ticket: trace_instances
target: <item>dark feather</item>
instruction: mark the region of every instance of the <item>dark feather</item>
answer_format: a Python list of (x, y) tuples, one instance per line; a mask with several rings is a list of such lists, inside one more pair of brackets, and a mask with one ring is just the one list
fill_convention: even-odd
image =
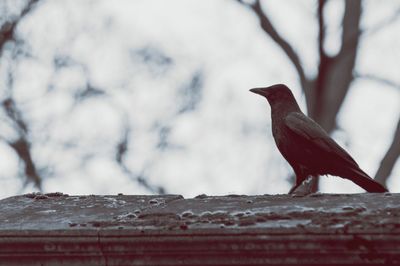
[(310, 118), (301, 113), (296, 112), (292, 112), (287, 115), (284, 119), (284, 125), (288, 127), (291, 131), (306, 142), (315, 149), (315, 148), (319, 149), (321, 153), (328, 153), (333, 156), (338, 157), (350, 164), (358, 167), (358, 165), (354, 159), (342, 148), (326, 133), (326, 131)]

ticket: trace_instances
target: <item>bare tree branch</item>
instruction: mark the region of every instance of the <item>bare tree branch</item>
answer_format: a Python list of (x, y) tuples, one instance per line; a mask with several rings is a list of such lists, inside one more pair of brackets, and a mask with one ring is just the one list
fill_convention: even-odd
[[(41, 189), (41, 184), (42, 180), (37, 170), (33, 161), (30, 148), (31, 146), (28, 137), (28, 127), (26, 122), (24, 121), (23, 116), (12, 97), (11, 96), (2, 102), (2, 105), (8, 117), (13, 121), (19, 136), (16, 141), (8, 141), (8, 143), (14, 150), (24, 164), (24, 171), (27, 181), (26, 179), (25, 186), (28, 182), (32, 182), (38, 189)], [(3, 24), (0, 30), (0, 56), (2, 56), (5, 45), (8, 41), (16, 41), (15, 32), (16, 27), (20, 21), (24, 18), (25, 15), (32, 11), (32, 10), (39, 0), (30, 0), (17, 18), (10, 22)], [(13, 83), (12, 76), (10, 73), (8, 85), (10, 90), (11, 90)]]
[(28, 132), (28, 128), (26, 122), (23, 120), (21, 112), (18, 109), (13, 99), (12, 98), (8, 98), (4, 100), (2, 104), (4, 109), (5, 109), (6, 113), (11, 120), (16, 124), (16, 128), (19, 134), (25, 136)]
[(263, 11), (260, 2), (260, 0), (256, 0), (253, 4), (247, 4), (242, 1), (238, 0), (237, 1), (242, 4), (250, 7), (258, 17), (260, 21), (260, 25), (264, 32), (266, 32), (281, 48), (286, 54), (293, 64), (299, 76), (301, 84), (303, 89), (306, 89), (309, 81), (307, 79), (299, 57), (292, 47), (277, 31), (267, 16)]
[(318, 3), (318, 15), (319, 35), (318, 42), (319, 52), (320, 56), (326, 57), (326, 54), (324, 49), (325, 33), (326, 33), (325, 26), (324, 14), (323, 12), (326, 2), (326, 0), (319, 0)]
[(392, 142), (390, 146), (382, 160), (381, 159), (380, 165), (375, 175), (375, 180), (382, 184), (387, 186), (387, 180), (391, 173), (395, 164), (398, 159), (400, 155), (400, 118), (399, 120), (394, 135)]
[(357, 72), (354, 73), (354, 78), (370, 80), (375, 82), (384, 84), (384, 85), (398, 89), (400, 89), (400, 83), (397, 83), (391, 80), (372, 74), (361, 74)]
[(382, 21), (370, 28), (365, 29), (361, 30), (360, 34), (362, 34), (364, 38), (364, 36), (370, 36), (377, 33), (382, 29), (395, 22), (400, 18), (400, 6), (390, 17), (386, 18)]
[[(387, 186), (387, 181), (394, 167), (396, 162), (400, 155), (400, 119), (399, 119), (392, 141), (392, 142), (381, 161), (378, 169), (375, 175), (375, 179), (380, 183), (385, 186)], [(365, 79), (376, 82), (398, 89), (400, 89), (400, 84), (388, 79), (383, 78), (372, 74), (363, 74), (355, 73), (354, 76), (356, 78), (360, 78)]]
[[(342, 23), (343, 27), (342, 40), (342, 45), (340, 50), (337, 55), (330, 59), (332, 65), (328, 68), (326, 73), (318, 73), (325, 76), (323, 98), (315, 100), (320, 103), (324, 104), (323, 111), (319, 115), (317, 120), (326, 131), (330, 132), (336, 127), (336, 117), (343, 103), (345, 97), (353, 80), (353, 70), (355, 65), (359, 41), (359, 31), (360, 20), (362, 11), (360, 0), (355, 0), (351, 1), (345, 1), (345, 11)], [(358, 36), (351, 42), (347, 41), (355, 36)]]
[(319, 100), (323, 98), (323, 95), (325, 90), (326, 76), (331, 65), (331, 61), (325, 52), (324, 48), (325, 36), (326, 32), (325, 28), (324, 9), (326, 2), (325, 0), (318, 0), (318, 7), (317, 11), (319, 30), (318, 42), (319, 58), (318, 74), (314, 83), (310, 94), (306, 99), (307, 101), (308, 111), (311, 117), (318, 121), (321, 120), (319, 116), (323, 114), (323, 109), (325, 105)]
[(25, 167), (24, 169), (25, 175), (27, 179), (25, 185), (29, 182), (33, 182), (35, 186), (39, 189), (41, 189), (41, 178), (37, 171), (31, 155), (30, 147), (30, 143), (27, 136), (28, 132), (28, 128), (26, 123), (23, 119), (21, 113), (11, 98), (9, 98), (3, 101), (2, 105), (6, 112), (9, 118), (14, 122), (19, 135), (19, 138), (15, 141), (7, 141), (11, 148), (12, 147), (19, 157), (24, 163)]
[(27, 140), (26, 138), (21, 138), (13, 142), (9, 142), (9, 145), (13, 148), (25, 165), (24, 170), (25, 175), (27, 178), (25, 185), (29, 182), (33, 182), (34, 185), (40, 190), (41, 190), (42, 179), (40, 175), (39, 175), (31, 156), (30, 148), (30, 144)]
[(3, 51), (5, 43), (8, 41), (15, 41), (15, 29), (18, 24), (23, 18), (25, 15), (32, 11), (34, 7), (39, 1), (40, 0), (30, 0), (21, 12), (21, 14), (15, 19), (12, 22), (8, 22), (4, 23), (0, 29), (0, 56), (2, 56)]
[(143, 173), (139, 174), (134, 173), (126, 166), (124, 162), (124, 158), (128, 150), (129, 138), (130, 128), (126, 127), (124, 131), (124, 134), (121, 140), (117, 145), (116, 150), (116, 157), (115, 157), (117, 162), (123, 171), (130, 179), (134, 180), (140, 185), (145, 188), (152, 193), (157, 194), (166, 194), (166, 192), (164, 188), (160, 186), (157, 186), (149, 184), (145, 177)]
[(367, 37), (368, 36), (369, 37), (375, 34), (380, 32), (381, 30), (397, 21), (400, 17), (400, 6), (390, 17), (385, 19), (379, 23), (370, 28), (362, 29), (361, 28), (359, 32), (354, 33), (354, 35), (347, 38), (346, 43), (350, 43), (355, 41), (355, 39)]

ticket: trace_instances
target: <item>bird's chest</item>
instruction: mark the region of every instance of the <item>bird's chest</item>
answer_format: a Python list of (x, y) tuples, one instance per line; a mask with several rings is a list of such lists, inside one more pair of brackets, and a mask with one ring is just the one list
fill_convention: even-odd
[(279, 150), (286, 159), (287, 155), (290, 151), (290, 144), (291, 140), (289, 135), (286, 129), (285, 130), (285, 126), (281, 121), (272, 119), (272, 132), (276, 145), (277, 146)]
[(278, 120), (279, 121), (272, 121), (272, 132), (276, 145), (282, 155), (292, 166), (296, 165), (299, 167), (302, 165), (308, 165), (307, 161), (310, 155), (311, 151), (305, 149), (303, 145), (296, 139), (284, 123)]

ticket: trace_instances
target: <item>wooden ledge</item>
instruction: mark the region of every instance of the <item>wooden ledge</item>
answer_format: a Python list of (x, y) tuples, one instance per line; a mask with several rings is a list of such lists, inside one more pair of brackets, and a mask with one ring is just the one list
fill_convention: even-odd
[(202, 195), (192, 199), (186, 199), (178, 195), (148, 196), (117, 195), (103, 196), (70, 196), (60, 193), (28, 194), (0, 200), (0, 265), (257, 265), (280, 264), (354, 264), (400, 263), (400, 194), (316, 194), (304, 197), (294, 197), (287, 195), (242, 196), (236, 195), (213, 197)]

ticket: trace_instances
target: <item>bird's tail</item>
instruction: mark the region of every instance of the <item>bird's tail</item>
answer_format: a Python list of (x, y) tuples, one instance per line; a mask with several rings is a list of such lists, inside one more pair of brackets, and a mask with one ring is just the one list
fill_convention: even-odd
[(388, 192), (388, 190), (382, 185), (370, 177), (363, 171), (359, 168), (355, 170), (353, 167), (351, 176), (349, 179), (353, 181), (355, 183), (360, 186), (368, 192), (375, 193), (379, 193)]

